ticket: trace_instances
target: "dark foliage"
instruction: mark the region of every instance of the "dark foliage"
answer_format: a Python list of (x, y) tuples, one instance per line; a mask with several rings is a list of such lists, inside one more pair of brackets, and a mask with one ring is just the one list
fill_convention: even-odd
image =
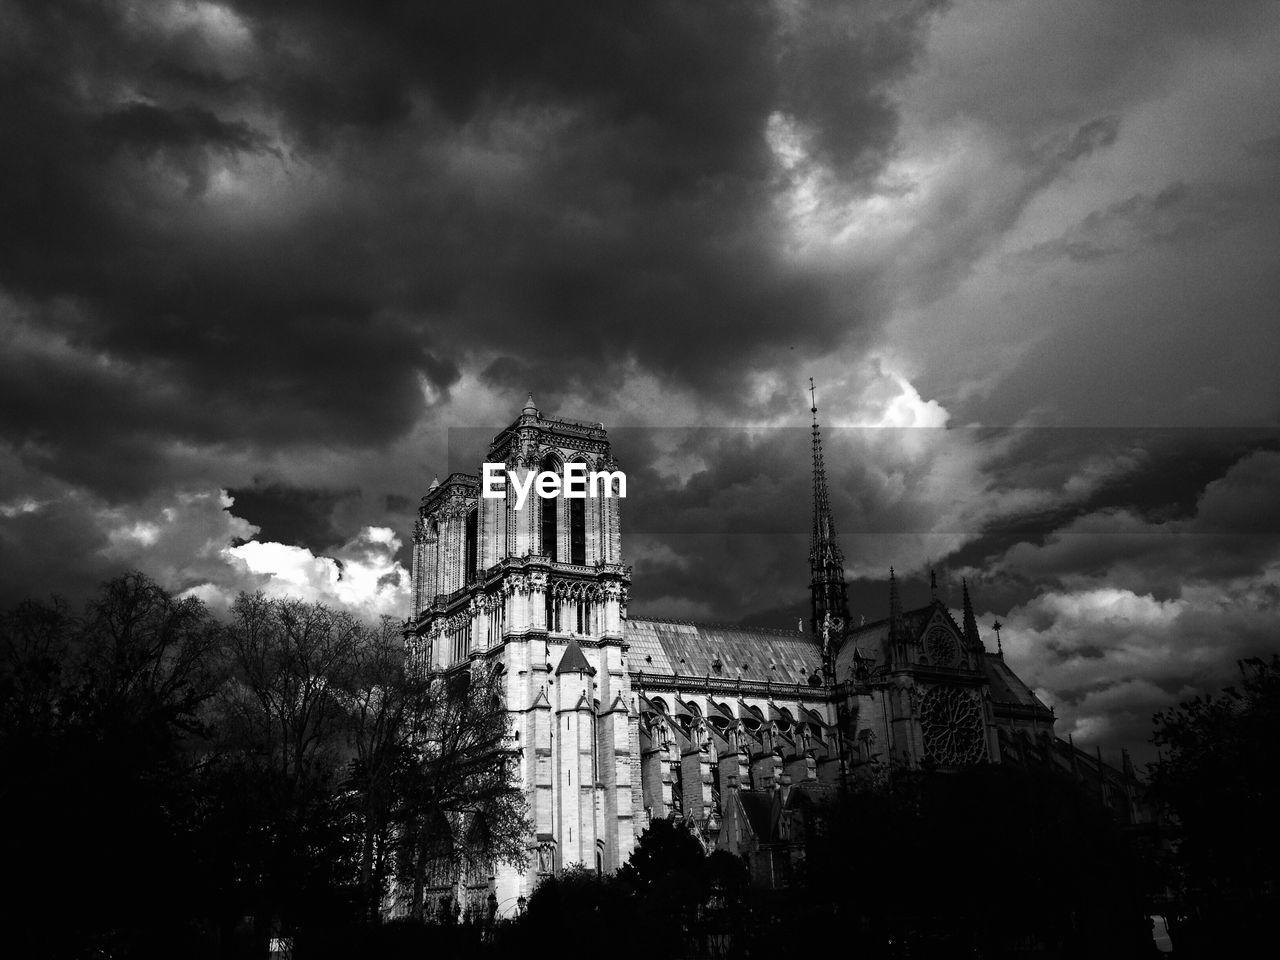
[(1280, 801), (1280, 776), (1274, 762), (1276, 745), (1280, 740), (1280, 655), (1268, 660), (1256, 658), (1240, 662), (1241, 682), (1215, 697), (1197, 697), (1156, 715), (1154, 740), (1162, 755), (1152, 768), (1150, 797), (1168, 812), (1175, 855), (1168, 858), (1162, 879), (1169, 885), (1170, 930), (1179, 953), (1192, 956), (1239, 955), (1268, 936), (1266, 922), (1280, 907), (1280, 843), (1271, 819)]
[(24, 602), (0, 620), (0, 770), (0, 822), (5, 823), (0, 858), (12, 872), (8, 906), (16, 920), (8, 932), (17, 940), (17, 956), (79, 956), (91, 951), (146, 953), (160, 940), (180, 938), (187, 894), (173, 879), (186, 873), (191, 844), (182, 823), (192, 804), (193, 749), (208, 737), (198, 713), (211, 688), (206, 658), (215, 641), (214, 627), (198, 600), (176, 601), (146, 579), (135, 574), (110, 582), (81, 615), (73, 615), (61, 604)]
[(487, 677), (452, 693), (406, 675), (398, 632), (388, 621), (371, 628), (346, 614), (296, 601), (241, 595), (229, 624), (217, 623), (197, 599), (176, 599), (140, 574), (105, 583), (98, 598), (77, 615), (58, 602), (26, 602), (0, 615), (0, 813), (5, 825), (0, 854), (15, 879), (7, 905), (6, 952), (29, 957), (261, 956), (273, 935), (316, 945), (325, 933), (374, 923), (393, 865), (391, 835), (409, 825), (466, 812), (473, 827), (483, 812), (484, 832), (476, 856), (502, 858), (524, 834), (523, 802), (500, 758), (506, 746), (506, 716)]
[(824, 816), (824, 829), (808, 851), (803, 895), (810, 910), (835, 914), (861, 933), (870, 955), (895, 956), (909, 948), (911, 956), (1005, 956), (1029, 949), (1054, 951), (1067, 956), (1140, 956), (1150, 951), (1150, 931), (1145, 919), (1141, 861), (1132, 843), (1102, 808), (1071, 781), (1052, 772), (982, 765), (955, 773), (896, 773), (837, 802)]
[[(628, 864), (612, 879), (576, 872), (543, 882), (531, 900), (524, 921), (500, 932), (514, 950), (552, 942), (558, 929), (580, 932), (588, 943), (613, 931), (661, 931), (661, 942), (673, 955), (697, 957), (770, 957), (829, 947), (836, 938), (866, 957), (1146, 957), (1153, 949), (1144, 910), (1142, 862), (1133, 845), (1101, 808), (1070, 781), (1053, 775), (992, 766), (955, 773), (897, 773), (809, 810), (803, 862), (789, 888), (773, 891), (750, 888), (744, 862), (721, 850), (705, 856), (698, 841), (677, 821), (655, 821), (643, 836)], [(653, 953), (651, 936), (614, 936), (609, 941), (626, 957)]]
[(701, 843), (681, 821), (659, 820), (652, 822), (640, 838), (630, 860), (613, 876), (602, 877), (581, 868), (570, 868), (542, 882), (531, 897), (524, 917), (497, 930), (497, 940), (506, 950), (537, 950), (555, 942), (568, 930), (583, 943), (608, 943), (610, 955), (623, 959), (652, 956), (657, 935), (665, 951), (677, 956), (721, 956), (735, 944), (745, 947), (744, 926), (752, 900), (747, 869), (740, 859), (722, 851), (707, 854)]

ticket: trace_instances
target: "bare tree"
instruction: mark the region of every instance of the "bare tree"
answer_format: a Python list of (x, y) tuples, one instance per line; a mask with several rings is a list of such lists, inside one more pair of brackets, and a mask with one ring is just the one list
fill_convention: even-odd
[(402, 805), (399, 794), (410, 759), (408, 714), (420, 700), (413, 677), (406, 673), (403, 638), (399, 624), (385, 616), (358, 647), (344, 689), (349, 715), (350, 744), (354, 753), (346, 785), (356, 803), (360, 830), (359, 882), (363, 912), (367, 920), (377, 920), (389, 871), (392, 836), (397, 813)]
[(209, 696), (215, 671), (212, 655), (217, 643), (217, 631), (203, 603), (195, 598), (175, 598), (144, 574), (133, 572), (105, 583), (99, 596), (88, 605), (80, 630), (80, 668), (99, 695), (98, 709), (115, 710), (132, 703), (134, 710), (159, 711), (166, 721), (192, 728), (195, 709)]
[(497, 671), (481, 668), (431, 678), (413, 692), (419, 701), (409, 716), (412, 757), (404, 798), (401, 876), (411, 884), (413, 916), (423, 917), (426, 879), (432, 865), (443, 861), (469, 871), (486, 872), (498, 861), (523, 866), (527, 861), (526, 839), (530, 831), (526, 800), (518, 780), (510, 728), (503, 695), (503, 676)]
[(347, 702), (340, 692), (345, 677), (353, 670), (360, 645), (367, 639), (368, 628), (351, 614), (294, 599), (269, 599), (260, 594), (241, 594), (232, 606), (232, 622), (226, 634), (233, 676), (224, 691), (223, 704), (235, 745), (274, 766), (286, 782), (296, 787), (308, 780), (323, 778), (338, 764), (347, 720)]

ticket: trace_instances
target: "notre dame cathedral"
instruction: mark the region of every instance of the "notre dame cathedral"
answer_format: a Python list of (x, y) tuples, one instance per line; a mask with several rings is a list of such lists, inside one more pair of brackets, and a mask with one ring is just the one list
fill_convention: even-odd
[[(406, 626), (411, 666), (436, 673), (486, 666), (503, 672), (516, 752), (534, 827), (527, 870), (498, 865), (491, 876), (444, 877), (436, 893), (451, 896), (469, 912), (487, 903), (508, 915), (544, 876), (572, 864), (610, 873), (627, 861), (640, 834), (654, 818), (682, 818), (712, 847), (745, 856), (757, 883), (784, 886), (795, 865), (807, 802), (886, 765), (951, 767), (985, 762), (1048, 763), (1097, 784), (1099, 797), (1125, 819), (1135, 816), (1132, 769), (1116, 770), (1053, 736), (1054, 714), (983, 640), (966, 586), (958, 619), (932, 588), (928, 604), (905, 608), (890, 568), (882, 617), (853, 625), (848, 608), (843, 558), (830, 508), (816, 405), (813, 411), (813, 522), (810, 556), (811, 617), (808, 630), (772, 630), (628, 616), (631, 569), (624, 561), (617, 498), (546, 498), (482, 498), (478, 476), (454, 473), (423, 497), (413, 539), (413, 609)], [(603, 425), (544, 416), (530, 399), (517, 418), (491, 441), (486, 459), (519, 476), (581, 462), (590, 470), (616, 470)]]

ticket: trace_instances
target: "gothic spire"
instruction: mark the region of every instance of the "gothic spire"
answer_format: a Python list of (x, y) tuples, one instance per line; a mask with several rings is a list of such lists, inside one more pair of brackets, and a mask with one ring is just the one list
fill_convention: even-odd
[(821, 434), (817, 416), (816, 389), (810, 377), (812, 425), (813, 487), (813, 522), (810, 553), (811, 577), (811, 628), (816, 636), (822, 632), (823, 624), (828, 616), (839, 624), (835, 632), (836, 643), (831, 644), (832, 653), (847, 629), (849, 618), (843, 556), (838, 540), (831, 508), (822, 450)]
[(930, 567), (930, 588), (931, 600), (936, 601), (938, 598), (938, 586), (935, 568)]
[(965, 638), (971, 647), (976, 649), (981, 647), (982, 643), (979, 635), (970, 595), (967, 586), (967, 580), (962, 577), (963, 617), (963, 629)]
[(896, 579), (894, 568), (891, 565), (889, 578), (890, 600), (890, 624), (889, 631), (891, 641), (899, 638), (902, 626), (902, 608), (898, 585)]

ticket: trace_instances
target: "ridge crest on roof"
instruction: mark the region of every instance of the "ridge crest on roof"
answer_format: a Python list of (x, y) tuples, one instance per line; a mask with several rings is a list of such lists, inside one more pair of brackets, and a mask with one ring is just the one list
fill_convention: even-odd
[(791, 638), (810, 637), (809, 632), (766, 627), (760, 627), (720, 622), (706, 621), (698, 621), (676, 618), (661, 617), (629, 616), (627, 621), (632, 621), (732, 630)]

